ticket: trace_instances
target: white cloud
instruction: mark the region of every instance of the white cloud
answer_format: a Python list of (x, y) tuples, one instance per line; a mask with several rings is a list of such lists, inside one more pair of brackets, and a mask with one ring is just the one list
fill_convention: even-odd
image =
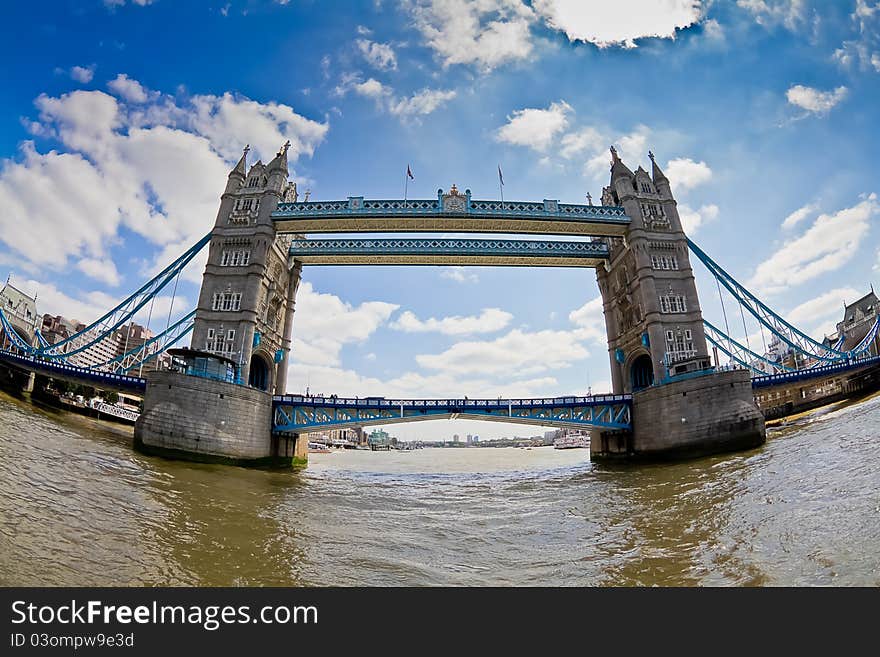
[(375, 42), (365, 39), (358, 39), (356, 43), (359, 50), (367, 62), (379, 70), (386, 71), (397, 69), (397, 62), (395, 53), (392, 47), (388, 44)]
[(636, 47), (635, 39), (650, 37), (674, 38), (677, 29), (685, 28), (701, 20), (704, 4), (698, 0), (667, 0), (660, 2), (653, 0), (616, 0), (612, 2), (585, 2), (581, 0), (534, 0), (533, 9), (543, 17), (550, 27), (565, 33), (569, 40), (593, 43), (601, 48), (617, 45), (629, 48)]
[(526, 59), (531, 55), (533, 48), (529, 26), (534, 20), (534, 12), (520, 0), (480, 0), (476, 2), (468, 0), (411, 0), (408, 4), (415, 26), (421, 33), (444, 67), (456, 64), (471, 64), (484, 71), (489, 71), (503, 64)]
[(785, 93), (789, 103), (805, 110), (808, 112), (821, 115), (826, 114), (834, 107), (846, 98), (848, 91), (845, 86), (841, 86), (832, 91), (821, 91), (817, 89), (800, 85), (794, 85)]
[(796, 31), (806, 23), (806, 0), (737, 0), (737, 5), (752, 14), (756, 22), (763, 26), (772, 27), (782, 23), (788, 30)]
[[(104, 4), (109, 8), (113, 8), (126, 5), (126, 0), (104, 0)], [(151, 4), (156, 0), (131, 0), (134, 5), (142, 6), (146, 6)]]
[(76, 264), (77, 268), (91, 278), (100, 281), (104, 282), (114, 287), (120, 284), (120, 277), (113, 260), (107, 259), (83, 258)]
[(74, 66), (69, 70), (70, 77), (74, 80), (83, 83), (90, 83), (94, 75), (95, 65), (93, 64), (87, 67)]
[(696, 162), (689, 158), (679, 158), (671, 160), (667, 163), (665, 172), (669, 180), (674, 193), (684, 192), (707, 182), (712, 178), (712, 170), (704, 161)]
[(880, 3), (869, 5), (867, 0), (856, 0), (856, 6), (851, 16), (858, 36), (854, 39), (844, 41), (840, 48), (834, 52), (833, 57), (842, 67), (849, 68), (856, 65), (862, 70), (872, 70), (880, 73)]
[[(288, 155), (293, 165), (301, 153), (311, 153), (326, 133), (328, 124), (315, 122), (296, 114), (291, 107), (273, 103), (265, 104), (229, 94), (172, 98), (152, 92), (145, 103), (131, 103), (99, 91), (77, 91), (55, 97), (42, 95), (34, 101), (39, 113), (39, 133), (57, 139), (63, 151), (38, 152), (32, 142), (22, 142), (19, 157), (0, 161), (0, 201), (5, 209), (0, 218), (0, 238), (12, 251), (47, 269), (64, 270), (70, 258), (89, 261), (104, 258), (108, 246), (118, 241), (123, 225), (159, 247), (155, 261), (166, 264), (208, 231), (213, 224), (219, 201), (218, 190), (245, 142), (250, 142), (259, 155), (271, 156), (288, 137), (299, 148)], [(201, 272), (188, 268), (188, 275), (199, 279)], [(104, 272), (106, 282), (113, 277)]]
[(531, 376), (546, 371), (569, 367), (575, 362), (588, 356), (589, 352), (582, 343), (589, 329), (578, 329), (571, 331), (559, 331), (547, 330), (532, 332), (516, 329), (491, 341), (469, 341), (456, 343), (442, 353), (416, 355), (416, 361), (421, 367), (452, 375), (474, 375), (489, 376), (507, 373), (515, 373), (521, 376)]
[(785, 230), (789, 230), (793, 228), (802, 221), (817, 211), (819, 207), (817, 203), (810, 203), (794, 211), (785, 218), (782, 224), (782, 228)]
[(479, 279), (478, 275), (467, 271), (463, 266), (451, 266), (440, 269), (440, 274), (441, 278), (445, 278), (451, 280), (461, 283), (477, 283)]
[(300, 363), (332, 365), (339, 365), (342, 345), (363, 342), (387, 321), (399, 305), (377, 301), (365, 302), (356, 307), (331, 294), (316, 292), (309, 282), (303, 282), (298, 292), (294, 328), (293, 359)]
[(797, 306), (786, 314), (786, 319), (796, 326), (807, 326), (814, 327), (818, 326), (820, 321), (833, 316), (842, 317), (843, 306), (847, 301), (851, 302), (861, 297), (863, 293), (849, 287), (831, 290)]
[(393, 89), (373, 78), (364, 81), (356, 74), (344, 74), (340, 83), (334, 90), (336, 95), (343, 96), (350, 92), (374, 100), (378, 108), (404, 119), (430, 114), (457, 95), (454, 90), (434, 90), (425, 88), (407, 98), (401, 98), (396, 96)]
[(453, 90), (432, 90), (426, 88), (414, 94), (408, 98), (399, 99), (390, 103), (388, 107), (389, 111), (393, 114), (404, 118), (416, 115), (424, 115), (432, 113), (438, 108), (450, 100), (456, 97), (457, 93)]
[(604, 317), (603, 302), (601, 296), (589, 301), (579, 308), (570, 312), (568, 317), (571, 322), (581, 329), (578, 335), (584, 339), (600, 343), (606, 341), (606, 334)]
[(421, 320), (411, 311), (404, 311), (389, 327), (406, 332), (418, 333), (425, 332), (437, 332), (447, 335), (461, 335), (479, 333), (491, 333), (505, 328), (514, 317), (511, 313), (495, 308), (486, 308), (477, 316), (454, 316), (437, 319), (432, 317), (426, 320)]
[(603, 135), (594, 127), (585, 127), (573, 132), (569, 132), (562, 137), (560, 141), (561, 145), (560, 154), (564, 157), (569, 159), (585, 152), (595, 153), (607, 149), (609, 143)]
[(815, 278), (824, 273), (841, 268), (854, 257), (863, 239), (868, 232), (870, 220), (880, 212), (876, 193), (871, 193), (855, 206), (841, 210), (833, 214), (821, 214), (803, 235), (785, 244), (768, 259), (758, 266), (749, 284), (767, 293), (775, 293)]
[(108, 87), (118, 96), (132, 103), (145, 103), (149, 98), (148, 91), (137, 81), (130, 78), (125, 74), (118, 74), (116, 78), (112, 80), (108, 83)]
[(514, 111), (512, 117), (508, 116), (508, 123), (496, 131), (496, 140), (515, 145), (526, 146), (537, 151), (546, 151), (553, 142), (557, 135), (563, 131), (568, 125), (568, 115), (573, 109), (565, 101), (553, 102), (547, 109), (540, 109), (530, 108)]
[(700, 227), (706, 222), (714, 220), (719, 215), (719, 209), (717, 205), (713, 204), (702, 205), (697, 211), (686, 204), (678, 204), (678, 212), (684, 232), (689, 236), (695, 234)]
[(651, 131), (646, 125), (638, 125), (630, 132), (619, 136), (615, 139), (608, 139), (604, 147), (599, 147), (585, 163), (584, 168), (584, 174), (588, 177), (607, 180), (610, 164), (610, 157), (607, 145), (615, 144), (619, 155), (623, 161), (631, 163), (641, 161), (644, 157), (647, 150), (647, 141)]

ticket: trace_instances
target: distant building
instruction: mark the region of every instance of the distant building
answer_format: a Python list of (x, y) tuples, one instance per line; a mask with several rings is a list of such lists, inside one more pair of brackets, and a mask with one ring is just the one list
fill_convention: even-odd
[(473, 436), (470, 434), (469, 433), (466, 437), (466, 443), (467, 445), (471, 445), (473, 442)]
[(459, 443), (460, 438), (458, 434), (454, 434), (453, 437), (453, 442), (455, 443)]
[(48, 313), (43, 315), (40, 331), (44, 338), (51, 344), (55, 344), (70, 337), (75, 331), (75, 324), (60, 315), (54, 316)]
[[(9, 278), (0, 292), (0, 306), (16, 333), (29, 344), (33, 344), (35, 337), (35, 332), (40, 322), (40, 318), (37, 313), (36, 306), (36, 295), (31, 297), (11, 284)], [(3, 345), (7, 345), (8, 338), (4, 337)]]
[[(843, 342), (840, 347), (840, 351), (849, 351), (855, 348), (868, 334), (880, 314), (880, 300), (875, 294), (872, 287), (870, 292), (853, 303), (845, 306), (843, 320), (837, 324), (837, 339), (843, 336)], [(876, 337), (868, 351), (873, 355), (878, 355), (878, 348), (880, 348), (880, 342)]]

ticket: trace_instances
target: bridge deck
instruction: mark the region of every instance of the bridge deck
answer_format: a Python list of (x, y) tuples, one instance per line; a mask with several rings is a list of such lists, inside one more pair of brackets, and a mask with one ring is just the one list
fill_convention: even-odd
[(315, 265), (456, 265), (510, 266), (596, 267), (608, 259), (608, 246), (602, 241), (486, 240), (469, 239), (295, 239), (290, 244), (290, 255), (304, 264)]
[(21, 369), (72, 382), (85, 384), (108, 390), (143, 392), (146, 387), (146, 381), (142, 378), (112, 373), (55, 362), (38, 359), (32, 356), (24, 356), (0, 349), (0, 360), (13, 365)]
[(339, 428), (443, 418), (465, 418), (550, 426), (571, 426), (613, 429), (631, 429), (631, 395), (602, 395), (586, 397), (570, 397), (515, 399), (432, 399), (390, 400), (374, 397), (362, 398), (310, 397), (299, 395), (273, 396), (273, 431), (280, 433), (302, 433), (328, 428)]
[(524, 233), (528, 234), (621, 236), (626, 233), (630, 220), (622, 207), (563, 204), (553, 200), (534, 202), (472, 200), (469, 193), (453, 197), (439, 193), (437, 199), (389, 200), (365, 200), (361, 197), (350, 197), (346, 200), (279, 204), (272, 216), (278, 232), (300, 234), (378, 232), (447, 232)]

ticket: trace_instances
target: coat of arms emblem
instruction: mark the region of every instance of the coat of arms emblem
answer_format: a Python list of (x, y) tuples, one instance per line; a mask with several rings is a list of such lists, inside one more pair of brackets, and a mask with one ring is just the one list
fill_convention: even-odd
[(444, 212), (467, 212), (467, 197), (459, 192), (455, 184), (453, 184), (448, 194), (442, 195), (442, 207)]

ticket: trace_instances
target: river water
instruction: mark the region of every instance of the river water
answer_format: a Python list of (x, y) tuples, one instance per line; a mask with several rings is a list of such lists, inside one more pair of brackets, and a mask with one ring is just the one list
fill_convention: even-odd
[(262, 471), (169, 461), (132, 452), (130, 429), (61, 413), (43, 411), (0, 394), (0, 585), (880, 585), (880, 396), (773, 431), (766, 445), (756, 450), (675, 464), (628, 467), (590, 464), (587, 449), (429, 449), (406, 452), (343, 452), (313, 455), (304, 473)]

